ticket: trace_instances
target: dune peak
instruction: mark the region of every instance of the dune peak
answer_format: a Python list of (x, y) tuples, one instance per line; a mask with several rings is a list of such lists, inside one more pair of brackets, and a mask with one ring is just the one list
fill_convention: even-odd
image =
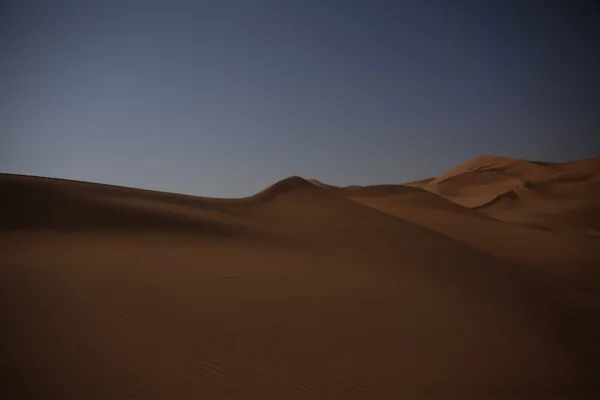
[(304, 186), (308, 185), (313, 186), (313, 183), (312, 183), (308, 180), (302, 177), (295, 175), (283, 179), (277, 182), (273, 185), (270, 187), (272, 187), (276, 185), (282, 185), (298, 187)]
[(294, 191), (299, 191), (303, 192), (309, 190), (318, 190), (322, 189), (317, 184), (313, 183), (306, 179), (296, 175), (280, 180), (264, 189), (256, 194), (261, 196), (268, 195), (275, 195), (287, 192)]

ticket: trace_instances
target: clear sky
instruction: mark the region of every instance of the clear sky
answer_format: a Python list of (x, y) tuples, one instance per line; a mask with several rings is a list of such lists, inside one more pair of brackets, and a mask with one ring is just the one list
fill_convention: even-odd
[(338, 1), (316, 0), (139, 0), (3, 0), (0, 8), (0, 172), (58, 177), (214, 197), (245, 197), (280, 179), (294, 174), (338, 185), (396, 183), (438, 175), (464, 161), (485, 154), (551, 161), (561, 161), (600, 156), (600, 17), (593, 1), (491, 0)]

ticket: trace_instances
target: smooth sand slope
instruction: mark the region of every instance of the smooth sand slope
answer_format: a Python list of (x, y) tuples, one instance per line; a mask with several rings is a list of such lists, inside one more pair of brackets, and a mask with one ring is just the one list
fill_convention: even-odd
[[(0, 174), (0, 305), (5, 328), (0, 334), (4, 391), (12, 398), (109, 399), (221, 398), (226, 399), (339, 399), (458, 398), (555, 396), (564, 398), (599, 393), (600, 356), (599, 333), (600, 297), (592, 289), (571, 283), (571, 279), (518, 263), (492, 250), (426, 221), (400, 215), (405, 207), (423, 215), (425, 206), (449, 221), (462, 220), (479, 232), (508, 225), (414, 187), (379, 187), (372, 189), (327, 187), (296, 177), (288, 178), (248, 198), (231, 200), (202, 198), (62, 180)], [(391, 208), (371, 201), (375, 198), (401, 202)]]

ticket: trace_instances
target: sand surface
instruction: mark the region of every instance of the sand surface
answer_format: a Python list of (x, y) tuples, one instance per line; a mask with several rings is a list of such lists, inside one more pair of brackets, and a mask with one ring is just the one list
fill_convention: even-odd
[(4, 323), (0, 336), (3, 398), (28, 399), (385, 399), (440, 398), (596, 398), (600, 391), (600, 238), (597, 234), (599, 163), (596, 159), (562, 164), (534, 163), (497, 157), (481, 157), (438, 177), (408, 184), (343, 188), (297, 177), (288, 178), (245, 199), (214, 199), (39, 177), (0, 174), (0, 306)]

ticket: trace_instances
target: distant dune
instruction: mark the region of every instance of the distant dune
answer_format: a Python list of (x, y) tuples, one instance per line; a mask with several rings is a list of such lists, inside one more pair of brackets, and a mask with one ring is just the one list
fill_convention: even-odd
[(598, 204), (600, 204), (600, 157), (586, 160), (564, 163), (549, 163), (531, 162), (501, 157), (486, 156), (466, 162), (435, 179), (418, 186), (443, 197), (457, 204), (476, 209), (480, 212), (499, 220), (514, 224), (538, 229), (582, 232), (594, 236), (600, 235), (600, 217)]
[(569, 399), (600, 394), (600, 324), (600, 266), (599, 207), (600, 158), (570, 163), (539, 163), (487, 156), (464, 163), (441, 176), (407, 184), (341, 187), (299, 177), (289, 177), (245, 199), (205, 198), (57, 179), (0, 174), (0, 291), (5, 295), (0, 305), (5, 329), (0, 333), (3, 355), (3, 386), (9, 398), (69, 399), (168, 398), (286, 399), (509, 398), (528, 397)]

